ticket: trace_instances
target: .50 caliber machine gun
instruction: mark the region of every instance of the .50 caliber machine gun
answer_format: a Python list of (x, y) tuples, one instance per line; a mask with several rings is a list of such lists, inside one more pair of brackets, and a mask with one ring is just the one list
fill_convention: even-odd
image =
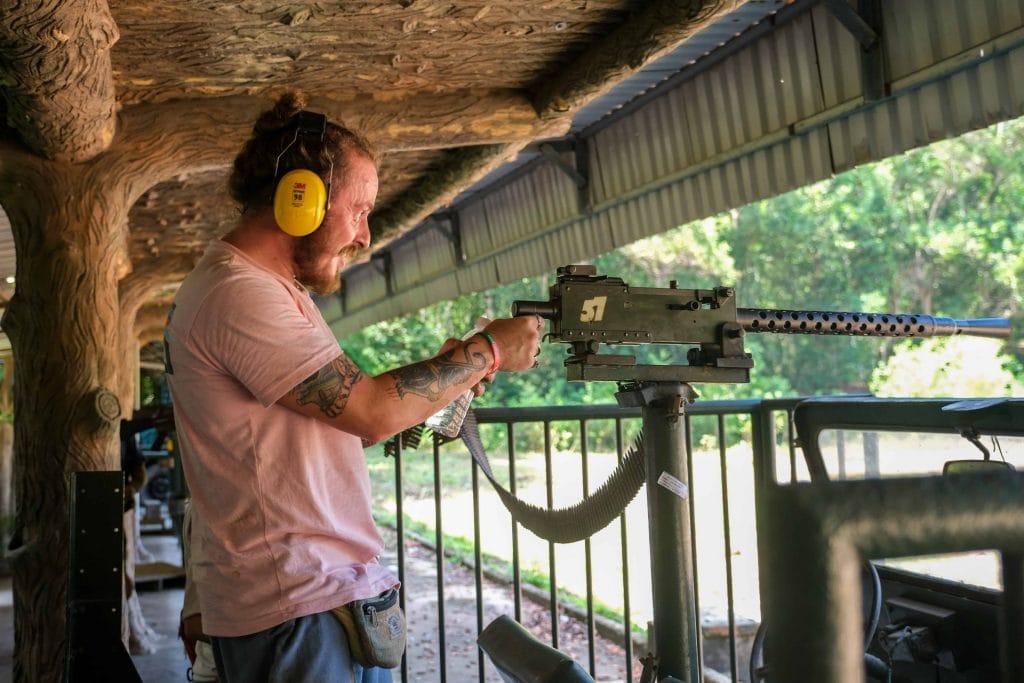
[[(673, 281), (669, 288), (633, 288), (618, 278), (600, 275), (592, 265), (571, 265), (558, 268), (556, 283), (550, 287), (550, 301), (515, 301), (512, 310), (513, 315), (538, 315), (551, 321), (550, 339), (572, 345), (566, 364), (568, 380), (717, 382), (722, 383), (748, 383), (753, 360), (744, 349), (744, 337), (747, 332), (888, 337), (923, 337), (961, 335), (1004, 338), (1010, 335), (1009, 320), (1002, 318), (963, 320), (925, 315), (737, 308), (735, 289), (722, 286), (707, 290), (678, 288)], [(634, 356), (599, 353), (600, 344), (691, 344), (685, 365), (638, 365)]]

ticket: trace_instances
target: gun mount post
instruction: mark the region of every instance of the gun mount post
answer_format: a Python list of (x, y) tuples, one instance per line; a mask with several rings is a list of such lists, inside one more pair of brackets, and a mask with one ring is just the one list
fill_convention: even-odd
[(683, 417), (685, 404), (695, 401), (696, 393), (687, 383), (669, 382), (640, 383), (623, 387), (616, 397), (623, 407), (641, 407), (646, 459), (646, 489), (648, 509), (654, 628), (653, 652), (657, 656), (659, 677), (672, 676), (685, 681), (703, 681), (701, 630), (696, 598), (693, 560), (695, 552), (691, 524), (688, 468)]

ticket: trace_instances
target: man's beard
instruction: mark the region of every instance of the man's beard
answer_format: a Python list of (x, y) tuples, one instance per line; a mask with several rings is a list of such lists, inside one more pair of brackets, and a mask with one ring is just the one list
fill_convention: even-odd
[[(336, 272), (330, 273), (317, 269), (318, 260), (326, 255), (326, 247), (327, 237), (325, 232), (316, 231), (312, 234), (297, 240), (294, 251), (294, 261), (296, 269), (296, 280), (319, 295), (326, 296), (338, 291), (341, 285), (340, 273)], [(341, 251), (345, 263), (350, 263), (359, 249), (354, 245), (350, 245)]]

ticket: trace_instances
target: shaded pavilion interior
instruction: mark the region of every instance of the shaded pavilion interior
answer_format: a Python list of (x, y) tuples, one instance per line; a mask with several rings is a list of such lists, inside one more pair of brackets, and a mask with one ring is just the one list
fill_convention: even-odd
[[(478, 227), (473, 221), (474, 203), (499, 202), (506, 211), (533, 209), (528, 196), (486, 192), (546, 172), (568, 182), (566, 193), (591, 192), (560, 223), (589, 231), (588, 219), (614, 221), (612, 201), (591, 203), (598, 188), (597, 161), (615, 170), (608, 142), (586, 132), (609, 116), (622, 126), (636, 125), (644, 97), (706, 104), (703, 124), (753, 108), (766, 93), (736, 85), (736, 74), (757, 75), (777, 84), (779, 62), (820, 85), (824, 95), (786, 91), (778, 96), (783, 115), (770, 126), (747, 125), (744, 133), (689, 161), (689, 169), (669, 169), (651, 192), (727, 165), (786, 151), (779, 130), (812, 152), (781, 175), (770, 159), (748, 179), (751, 192), (725, 192), (700, 210), (708, 211), (781, 191), (854, 165), (1024, 113), (1024, 92), (1004, 88), (993, 106), (985, 95), (968, 105), (965, 93), (998, 89), (1021, 58), (1024, 9), (1018, 1), (988, 0), (969, 9), (955, 2), (668, 0), (528, 0), (512, 3), (399, 0), (287, 6), (259, 0), (238, 3), (48, 2), (5, 5), (0, 20), (0, 279), (14, 279), (1, 285), (8, 366), (17, 365), (18, 389), (3, 398), (16, 417), (7, 441), (13, 452), (13, 490), (7, 497), (16, 517), (10, 556), (16, 599), (16, 680), (59, 679), (64, 647), (69, 472), (119, 468), (118, 424), (135, 409), (140, 345), (158, 338), (176, 287), (210, 242), (231, 228), (238, 214), (225, 189), (226, 172), (257, 115), (289, 88), (306, 93), (310, 107), (365, 133), (382, 153), (378, 206), (371, 218), (373, 246), (344, 276), (348, 299), (321, 302), (340, 335), (347, 324), (363, 325), (398, 313), (380, 301), (401, 298), (404, 310), (504, 279), (542, 273), (550, 264), (524, 259), (480, 268), (453, 288), (437, 286), (437, 272), (471, 271), (475, 263), (465, 247)], [(432, 274), (401, 283), (409, 248), (425, 235), (436, 235), (453, 260)], [(897, 96), (926, 98), (937, 81), (950, 115), (901, 117)], [(582, 261), (609, 245), (569, 232), (563, 254)], [(819, 74), (851, 53), (856, 84), (834, 85)], [(698, 67), (732, 89), (678, 77)], [(627, 160), (642, 134), (634, 131), (616, 146)], [(802, 45), (821, 60), (783, 54), (780, 45)], [(508, 237), (511, 244), (538, 239), (533, 229)], [(920, 60), (896, 60), (899, 43)], [(661, 208), (668, 223), (681, 224), (686, 217)], [(967, 71), (972, 53), (981, 66), (977, 75)], [(820, 111), (799, 105), (804, 97), (821, 104)], [(623, 198), (647, 193), (626, 188)], [(819, 45), (838, 45), (830, 56)]]

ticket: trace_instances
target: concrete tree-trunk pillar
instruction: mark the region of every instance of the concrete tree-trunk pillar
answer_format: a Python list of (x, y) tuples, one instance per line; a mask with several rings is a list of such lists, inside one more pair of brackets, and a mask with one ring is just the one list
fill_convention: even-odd
[(69, 472), (120, 468), (118, 433), (122, 409), (117, 393), (121, 357), (118, 281), (127, 271), (126, 236), (128, 199), (116, 190), (117, 180), (91, 166), (46, 161), (27, 154), (0, 158), (0, 203), (9, 217), (17, 251), (16, 292), (1, 322), (9, 337), (21, 379), (14, 394), (14, 478), (16, 517), (11, 557), (15, 603), (15, 681), (61, 681), (67, 636), (65, 609), (68, 562)]

